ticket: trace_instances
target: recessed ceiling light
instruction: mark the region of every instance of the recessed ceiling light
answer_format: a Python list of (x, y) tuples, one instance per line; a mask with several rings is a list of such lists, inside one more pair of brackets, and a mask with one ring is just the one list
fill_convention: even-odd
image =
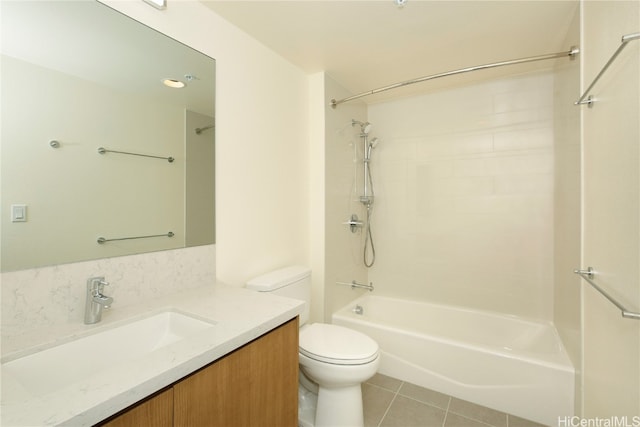
[(187, 85), (183, 82), (175, 79), (166, 78), (162, 80), (162, 81), (165, 86), (172, 88), (183, 88)]

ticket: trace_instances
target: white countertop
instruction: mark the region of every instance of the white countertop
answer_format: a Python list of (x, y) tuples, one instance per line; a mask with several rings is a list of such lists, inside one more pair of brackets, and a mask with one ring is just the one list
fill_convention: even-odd
[(104, 366), (103, 371), (88, 380), (76, 383), (43, 396), (28, 396), (10, 381), (2, 381), (2, 399), (0, 424), (4, 427), (25, 426), (90, 426), (106, 418), (249, 342), (301, 313), (304, 304), (300, 301), (251, 291), (245, 289), (217, 284), (175, 294), (133, 306), (111, 309), (104, 312), (102, 321), (96, 325), (79, 325), (73, 334), (61, 337), (43, 347), (26, 349), (3, 358), (3, 362), (117, 326), (163, 311), (172, 310), (214, 322), (216, 326), (213, 330), (173, 344), (150, 353), (147, 357), (110, 367), (108, 354), (95, 362)]

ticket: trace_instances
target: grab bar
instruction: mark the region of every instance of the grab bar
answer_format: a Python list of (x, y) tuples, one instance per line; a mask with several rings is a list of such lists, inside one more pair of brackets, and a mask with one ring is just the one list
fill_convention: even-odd
[[(588, 94), (609, 67), (629, 42), (640, 39), (640, 32), (622, 36), (620, 45), (593, 81), (574, 105), (588, 104), (589, 108), (591, 108), (596, 100)], [(588, 95), (588, 97), (585, 101), (585, 99)]]
[(336, 282), (336, 284), (349, 286), (353, 289), (357, 288), (361, 288), (369, 290), (370, 292), (374, 290), (374, 287), (372, 282), (369, 283), (371, 284), (363, 284), (359, 283), (354, 280), (351, 280), (353, 281), (349, 283), (345, 282)]
[(599, 286), (592, 280), (595, 274), (595, 270), (591, 267), (588, 267), (587, 270), (582, 270), (578, 269), (574, 270), (574, 273), (577, 274), (591, 285), (619, 309), (621, 309), (622, 317), (627, 318), (633, 319), (640, 320), (640, 312), (633, 312), (628, 310), (620, 303)]
[(144, 157), (155, 158), (166, 160), (170, 163), (174, 162), (175, 159), (172, 157), (164, 157), (144, 154), (121, 151), (111, 150), (105, 149), (104, 147), (100, 147), (96, 150), (101, 154), (110, 153), (114, 153), (131, 155)]
[(99, 237), (97, 240), (97, 243), (101, 244), (112, 241), (130, 240), (135, 239), (149, 238), (158, 237), (168, 237), (170, 238), (174, 236), (173, 232), (169, 231), (168, 233), (164, 234), (153, 235), (139, 236), (131, 237), (117, 238), (107, 239), (103, 237)]

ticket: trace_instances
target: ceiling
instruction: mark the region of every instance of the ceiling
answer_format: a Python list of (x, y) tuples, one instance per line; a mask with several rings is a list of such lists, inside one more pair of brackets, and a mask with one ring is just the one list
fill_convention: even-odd
[[(291, 62), (308, 73), (324, 71), (353, 94), (420, 77), (478, 65), (569, 50), (564, 41), (570, 24), (578, 8), (578, 0), (447, 1), (409, 0), (401, 7), (392, 0), (363, 0), (337, 1), (325, 0), (255, 1), (199, 0), (205, 5)], [(497, 68), (420, 83), (362, 99), (369, 102), (428, 91), (479, 80), (550, 67), (553, 61), (540, 62)]]

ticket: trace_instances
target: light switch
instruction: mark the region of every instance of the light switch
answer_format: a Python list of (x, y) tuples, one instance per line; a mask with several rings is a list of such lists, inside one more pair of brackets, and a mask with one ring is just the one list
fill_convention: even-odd
[(23, 204), (15, 204), (11, 205), (11, 218), (12, 222), (26, 222), (27, 220), (27, 206)]

